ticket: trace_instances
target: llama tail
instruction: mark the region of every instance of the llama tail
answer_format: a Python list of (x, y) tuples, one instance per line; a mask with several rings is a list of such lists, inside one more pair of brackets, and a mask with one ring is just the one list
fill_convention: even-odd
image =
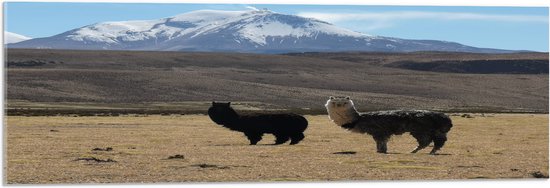
[(449, 132), (453, 125), (451, 119), (449, 117), (445, 116), (442, 120), (443, 120), (440, 124), (441, 126), (439, 130), (441, 133), (445, 133)]
[(303, 130), (301, 130), (302, 132), (306, 130), (304, 129), (307, 129), (308, 125), (308, 122), (306, 118), (302, 116), (299, 116)]

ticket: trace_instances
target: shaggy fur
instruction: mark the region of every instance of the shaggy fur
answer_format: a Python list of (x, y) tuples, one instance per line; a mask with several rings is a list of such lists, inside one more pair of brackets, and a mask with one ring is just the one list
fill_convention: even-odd
[(366, 133), (372, 136), (376, 142), (377, 148), (377, 152), (382, 153), (387, 153), (387, 142), (392, 135), (400, 135), (408, 131), (417, 141), (419, 145), (411, 152), (414, 153), (426, 147), (433, 141), (434, 146), (430, 154), (434, 154), (443, 146), (447, 139), (446, 134), (451, 129), (452, 125), (450, 118), (442, 113), (420, 110), (403, 110), (383, 111), (364, 113), (357, 112), (352, 100), (348, 97), (330, 97), (325, 106), (331, 120), (337, 125), (356, 133)]
[(291, 140), (290, 145), (298, 144), (305, 137), (303, 133), (306, 129), (308, 124), (307, 120), (302, 116), (295, 114), (266, 114), (244, 115), (239, 115), (234, 109), (230, 107), (230, 102), (226, 103), (222, 103), (212, 102), (212, 106), (208, 109), (208, 114), (212, 121), (219, 125), (223, 125), (225, 127), (235, 131), (243, 132), (250, 142), (250, 145), (256, 145), (262, 138), (263, 134), (267, 133), (272, 134), (276, 137), (275, 143), (276, 145), (286, 143), (289, 139)]

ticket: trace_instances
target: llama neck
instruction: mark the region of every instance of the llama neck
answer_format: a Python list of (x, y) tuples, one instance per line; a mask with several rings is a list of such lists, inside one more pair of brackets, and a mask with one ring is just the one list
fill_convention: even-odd
[(225, 116), (227, 124), (231, 124), (238, 123), (238, 121), (240, 117), (240, 116), (236, 111), (231, 108), (227, 110), (226, 117)]
[(329, 119), (330, 119), (336, 124), (339, 126), (343, 126), (343, 125), (351, 123), (359, 119), (359, 114), (355, 108), (354, 106), (351, 106), (347, 108), (327, 108), (328, 113), (329, 115)]

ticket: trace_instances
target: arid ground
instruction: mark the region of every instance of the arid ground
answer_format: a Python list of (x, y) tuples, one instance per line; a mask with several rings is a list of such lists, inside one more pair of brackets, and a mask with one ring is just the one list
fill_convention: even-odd
[[(548, 178), (548, 53), (485, 54), (440, 52), (384, 53), (351, 52), (333, 53), (258, 54), (181, 52), (103, 51), (8, 49), (6, 61), (6, 119), (4, 128), (5, 138), (6, 182), (10, 184), (26, 184), (197, 182), (394, 180), (473, 179)], [(323, 104), (332, 95), (351, 96), (360, 111), (399, 109), (421, 109), (447, 112), (455, 122), (447, 143), (437, 156), (428, 155), (430, 147), (414, 155), (408, 153), (416, 147), (416, 141), (407, 134), (393, 137), (389, 144), (389, 154), (377, 154), (371, 137), (348, 132), (332, 124), (328, 119)], [(242, 133), (233, 132), (214, 124), (205, 114), (212, 100), (230, 101), (238, 111), (288, 111), (306, 115), (309, 122), (305, 140), (297, 145), (272, 145), (274, 137), (267, 134), (258, 146), (250, 146)]]
[(13, 101), (58, 103), (65, 102), (105, 103), (110, 104), (173, 103), (185, 101), (206, 101), (217, 100), (262, 102), (276, 108), (305, 108), (324, 112), (323, 103), (332, 95), (344, 95), (352, 97), (362, 111), (383, 110), (402, 108), (418, 108), (451, 112), (499, 112), (548, 113), (548, 53), (481, 54), (437, 52), (393, 53), (314, 53), (273, 55), (263, 54), (118, 51), (98, 51), (18, 49), (8, 49), (7, 54), (7, 87), (8, 108), (18, 108), (11, 105)]
[(479, 178), (504, 179), (548, 177), (548, 114), (473, 114), (469, 117), (458, 114), (450, 114), (454, 125), (448, 136), (449, 140), (437, 156), (428, 155), (430, 147), (415, 154), (409, 153), (417, 144), (409, 134), (393, 137), (389, 144), (389, 154), (379, 154), (375, 152), (375, 146), (371, 137), (346, 131), (330, 123), (326, 115), (306, 116), (309, 122), (305, 140), (297, 145), (272, 145), (274, 137), (267, 134), (257, 146), (250, 146), (242, 133), (233, 132), (214, 124), (206, 115), (125, 115), (116, 117), (22, 116), (8, 116), (6, 122), (7, 148), (7, 184), (121, 183), (190, 182), (332, 181), (361, 180), (424, 180), (475, 179)]

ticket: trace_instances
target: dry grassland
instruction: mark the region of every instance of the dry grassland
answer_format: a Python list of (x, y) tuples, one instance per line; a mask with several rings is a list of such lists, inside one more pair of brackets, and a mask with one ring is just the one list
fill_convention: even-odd
[(325, 115), (315, 116), (306, 116), (309, 122), (305, 140), (297, 145), (271, 145), (275, 137), (268, 135), (256, 146), (250, 146), (242, 133), (233, 132), (213, 124), (207, 116), (200, 115), (94, 117), (63, 117), (59, 116), (39, 117), (8, 116), (6, 124), (7, 144), (7, 184), (127, 183), (184, 182), (307, 181), (386, 180), (416, 180), (493, 178), (497, 179), (520, 178), (532, 178), (539, 175), (548, 176), (548, 115), (526, 114), (478, 114), (470, 118), (452, 116), (454, 126), (450, 132), (448, 142), (437, 156), (428, 155), (430, 147), (416, 154), (408, 153), (417, 145), (409, 134), (393, 137), (389, 144), (389, 154), (376, 154), (373, 139), (367, 136), (348, 132), (332, 124)]
[[(356, 104), (369, 104), (357, 106), (364, 111), (399, 109), (428, 109), (452, 112), (463, 112), (496, 113), (501, 112), (548, 113), (548, 74), (539, 70), (548, 70), (548, 53), (481, 54), (469, 53), (422, 52), (408, 53), (316, 53), (294, 54), (296, 56), (259, 54), (116, 51), (9, 49), (7, 63), (40, 61), (46, 64), (38, 66), (7, 66), (7, 101), (23, 101), (29, 103), (61, 103), (126, 104), (155, 103), (175, 103), (183, 101), (259, 101), (281, 108), (297, 108), (324, 109), (321, 101), (326, 101), (332, 95), (351, 96)], [(430, 71), (409, 70), (407, 66), (421, 68), (427, 65), (438, 65)], [(495, 70), (510, 67), (508, 72)]]

